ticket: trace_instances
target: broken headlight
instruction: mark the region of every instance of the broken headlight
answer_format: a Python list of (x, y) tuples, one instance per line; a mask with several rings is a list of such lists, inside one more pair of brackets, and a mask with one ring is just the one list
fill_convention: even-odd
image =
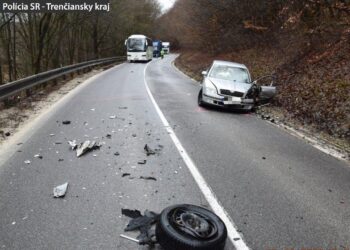
[(217, 90), (214, 84), (212, 83), (208, 80), (206, 80), (203, 87), (203, 91), (205, 95), (217, 98), (221, 98), (222, 97), (218, 95)]

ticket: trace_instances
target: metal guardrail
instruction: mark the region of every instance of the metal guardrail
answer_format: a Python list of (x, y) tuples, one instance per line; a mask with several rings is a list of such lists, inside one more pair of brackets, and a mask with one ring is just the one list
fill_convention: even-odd
[(11, 82), (0, 86), (0, 102), (6, 98), (14, 95), (22, 91), (32, 88), (41, 84), (55, 79), (71, 73), (91, 67), (99, 65), (108, 64), (115, 62), (121, 62), (127, 59), (125, 56), (114, 57), (108, 58), (89, 61), (63, 67), (44, 72), (28, 77)]

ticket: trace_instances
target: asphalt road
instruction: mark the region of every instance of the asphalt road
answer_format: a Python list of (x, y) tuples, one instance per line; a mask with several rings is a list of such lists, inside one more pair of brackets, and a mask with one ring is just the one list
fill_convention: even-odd
[[(12, 146), (14, 152), (0, 167), (0, 248), (15, 249), (143, 249), (133, 243), (119, 237), (128, 221), (120, 212), (121, 208), (148, 209), (159, 212), (167, 206), (178, 203), (190, 203), (205, 206), (209, 206), (194, 180), (162, 123), (147, 93), (144, 82), (144, 71), (148, 85), (156, 101), (185, 149), (243, 236), (247, 245), (253, 249), (350, 249), (350, 169), (347, 163), (335, 159), (319, 151), (303, 141), (290, 135), (253, 115), (199, 108), (196, 103), (199, 86), (176, 70), (171, 63), (175, 57), (171, 55), (162, 60), (155, 60), (148, 64), (124, 64), (108, 71), (85, 84), (73, 95), (56, 106), (30, 129), (30, 136), (23, 138), (23, 144)], [(106, 143), (99, 149), (79, 158), (69, 149), (67, 141), (74, 139), (81, 141), (88, 139)], [(65, 199), (52, 199), (52, 188), (67, 181), (70, 185)], [(146, 157), (142, 149), (147, 142), (151, 147), (160, 149), (159, 155)], [(157, 181), (139, 179), (140, 176), (154, 176)], [(71, 125), (62, 125), (62, 120), (71, 120)], [(137, 161), (147, 159), (146, 165), (138, 165)], [(226, 249), (235, 249), (229, 241)], [(43, 159), (34, 158), (34, 154), (41, 154)], [(122, 173), (132, 174), (123, 178)], [(119, 152), (119, 157), (113, 154)]]

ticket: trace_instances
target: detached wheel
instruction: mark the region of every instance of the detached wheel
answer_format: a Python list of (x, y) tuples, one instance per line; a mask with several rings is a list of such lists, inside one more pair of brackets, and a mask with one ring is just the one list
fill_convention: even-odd
[(198, 95), (198, 100), (197, 101), (199, 106), (202, 107), (204, 106), (204, 103), (202, 97), (203, 99), (202, 89), (201, 89)]
[(164, 250), (219, 250), (224, 249), (227, 236), (227, 230), (224, 224), (220, 218), (209, 210), (197, 206), (184, 204), (182, 205), (177, 205), (166, 208), (162, 212), (156, 226), (156, 234), (157, 240)]

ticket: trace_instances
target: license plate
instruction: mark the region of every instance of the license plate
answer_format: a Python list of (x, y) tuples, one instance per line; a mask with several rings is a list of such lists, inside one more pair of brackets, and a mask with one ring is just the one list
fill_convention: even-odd
[(231, 101), (229, 98), (230, 101), (235, 102), (241, 102), (241, 98), (239, 97), (231, 97)]

